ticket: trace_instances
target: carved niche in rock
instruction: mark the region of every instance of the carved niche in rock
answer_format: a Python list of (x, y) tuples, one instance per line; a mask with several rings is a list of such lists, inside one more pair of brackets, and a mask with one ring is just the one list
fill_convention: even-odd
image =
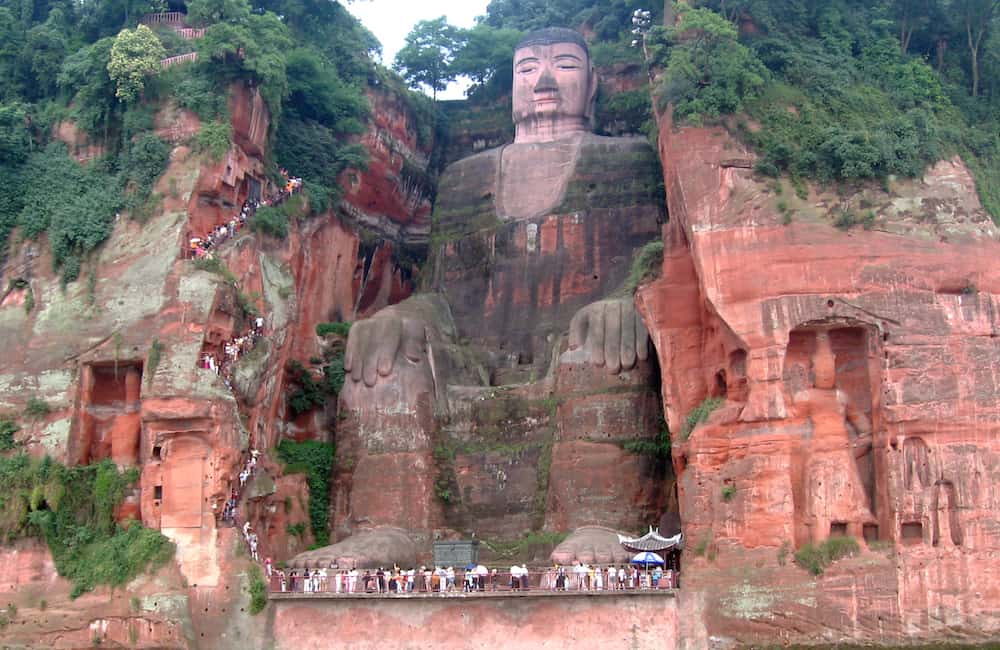
[(899, 539), (905, 546), (928, 543), (936, 547), (962, 546), (963, 538), (961, 524), (958, 513), (958, 492), (953, 481), (940, 477), (941, 467), (933, 463), (933, 453), (922, 437), (910, 436), (903, 441), (901, 454), (903, 493), (901, 497)]
[(869, 342), (872, 338), (864, 327), (835, 327), (821, 325), (794, 330), (790, 336), (784, 371), (785, 388), (792, 396), (795, 415), (806, 420), (809, 428), (792, 460), (796, 537), (797, 543), (820, 542), (833, 535), (848, 535), (861, 539), (877, 539), (877, 524), (873, 507), (874, 466), (871, 455), (875, 397), (872, 378), (876, 354)]
[[(519, 535), (530, 526), (565, 530), (589, 523), (632, 529), (635, 517), (658, 517), (662, 500), (658, 482), (645, 479), (644, 460), (617, 443), (656, 438), (656, 416), (649, 416), (650, 394), (657, 406), (647, 332), (630, 298), (619, 293), (636, 250), (659, 235), (664, 212), (655, 153), (640, 138), (606, 138), (589, 133), (596, 84), (585, 41), (571, 30), (543, 30), (528, 36), (515, 50), (514, 143), (455, 162), (442, 174), (435, 213), (431, 272), (425, 275), (425, 292), (387, 308), (352, 326), (345, 356), (346, 380), (339, 399), (345, 422), (338, 429), (338, 475), (335, 482), (335, 523), (339, 536), (363, 525), (398, 525), (427, 539), (431, 529), (469, 527), (499, 535)], [(504, 385), (522, 403), (523, 421), (503, 423), (501, 433), (521, 427), (524, 435), (512, 445), (501, 446), (484, 432), (491, 427), (472, 421), (478, 402), (494, 400), (492, 385)], [(534, 493), (509, 496), (510, 489), (481, 490), (487, 465), (524, 477), (517, 483), (532, 486)], [(458, 455), (448, 463), (435, 457), (434, 450), (460, 446), (483, 451)], [(552, 461), (530, 463), (544, 449)], [(511, 446), (530, 446), (525, 454), (512, 455)], [(545, 400), (552, 405), (539, 414), (534, 407)], [(453, 482), (443, 481), (448, 469), (457, 476)], [(398, 473), (393, 467), (422, 468)]]
[(82, 371), (76, 428), (70, 442), (70, 459), (72, 464), (82, 465), (106, 458), (110, 458), (120, 465), (137, 465), (138, 459), (141, 424), (139, 411), (142, 370), (142, 362), (134, 361), (109, 362), (84, 364)]
[(961, 527), (958, 515), (957, 492), (953, 482), (946, 480), (939, 480), (933, 486), (931, 515), (933, 523), (932, 530), (932, 546), (961, 546), (963, 540)]

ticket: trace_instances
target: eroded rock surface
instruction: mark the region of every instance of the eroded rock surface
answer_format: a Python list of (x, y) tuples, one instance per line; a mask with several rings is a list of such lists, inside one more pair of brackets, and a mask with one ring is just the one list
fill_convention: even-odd
[[(774, 190), (734, 160), (754, 159), (722, 129), (676, 128), (664, 117), (660, 141), (671, 220), (664, 232), (666, 247), (662, 278), (641, 288), (637, 302), (654, 339), (663, 372), (664, 405), (672, 433), (682, 521), (688, 541), (684, 585), (704, 599), (707, 631), (747, 642), (766, 639), (896, 641), (949, 637), (988, 638), (998, 631), (995, 567), (1000, 493), (984, 477), (997, 475), (998, 449), (995, 417), (999, 394), (990, 369), (1000, 356), (996, 313), (1000, 276), (993, 261), (1000, 250), (996, 228), (977, 202), (970, 173), (958, 159), (937, 163), (921, 178), (841, 197), (812, 191), (807, 200), (783, 194), (792, 221), (783, 225)], [(875, 551), (836, 566), (816, 580), (792, 563), (790, 555), (807, 543), (851, 533)], [(868, 226), (842, 231), (832, 226), (834, 210), (859, 209), (863, 202), (877, 215)], [(692, 430), (684, 422), (706, 398), (714, 397), (723, 405)]]

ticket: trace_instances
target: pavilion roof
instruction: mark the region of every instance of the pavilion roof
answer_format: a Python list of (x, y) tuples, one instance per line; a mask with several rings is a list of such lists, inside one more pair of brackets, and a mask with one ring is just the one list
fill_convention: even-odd
[(683, 547), (683, 533), (667, 538), (660, 535), (657, 529), (651, 527), (645, 535), (635, 538), (618, 535), (619, 543), (627, 550), (634, 553), (646, 552), (646, 551), (658, 553), (670, 550), (675, 548), (679, 550)]

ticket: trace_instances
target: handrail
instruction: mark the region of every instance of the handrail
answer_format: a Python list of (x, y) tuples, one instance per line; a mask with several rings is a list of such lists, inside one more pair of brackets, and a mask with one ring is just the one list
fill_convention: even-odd
[(161, 69), (166, 69), (178, 64), (190, 61), (195, 61), (198, 57), (197, 51), (163, 59), (160, 62)]
[[(428, 582), (423, 572), (417, 572), (411, 584), (405, 577), (388, 579), (383, 576), (381, 580), (374, 574), (355, 576), (353, 582), (342, 570), (320, 578), (310, 578), (308, 586), (304, 575), (291, 576), (291, 570), (286, 570), (284, 577), (278, 569), (273, 569), (268, 580), (268, 590), (273, 593), (310, 593), (336, 595), (345, 597), (378, 595), (395, 596), (442, 596), (450, 594), (479, 595), (541, 591), (576, 592), (598, 594), (613, 594), (624, 591), (660, 591), (678, 588), (679, 572), (665, 569), (656, 585), (653, 584), (653, 574), (642, 571), (610, 586), (605, 579), (599, 585), (595, 578), (571, 573), (568, 566), (562, 577), (555, 570), (529, 571), (526, 581), (523, 576), (515, 583), (508, 570), (477, 577), (469, 586), (465, 581), (465, 575), (457, 571), (453, 583), (449, 585), (443, 576), (432, 575)], [(393, 580), (398, 587), (390, 588)]]
[(204, 37), (207, 28), (179, 28), (175, 30), (180, 37), (186, 40), (195, 40)]
[(139, 22), (146, 25), (155, 24), (167, 24), (172, 25), (183, 24), (186, 18), (186, 14), (182, 12), (162, 12), (143, 15)]

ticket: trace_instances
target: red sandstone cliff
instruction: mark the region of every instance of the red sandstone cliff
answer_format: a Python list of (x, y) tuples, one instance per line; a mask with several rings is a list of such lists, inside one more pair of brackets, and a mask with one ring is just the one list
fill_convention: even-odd
[[(1000, 631), (998, 450), (997, 313), (1000, 279), (997, 231), (976, 200), (972, 179), (960, 160), (942, 161), (922, 178), (840, 196), (816, 187), (802, 200), (785, 184), (782, 195), (749, 171), (754, 157), (722, 129), (674, 128), (666, 118), (659, 124), (669, 211), (662, 278), (643, 286), (637, 299), (659, 354), (664, 405), (673, 436), (679, 500), (688, 543), (680, 616), (681, 644), (705, 648), (709, 637), (746, 643), (851, 639), (887, 643), (934, 639), (985, 639)], [(115, 593), (103, 589), (72, 602), (45, 549), (28, 543), (5, 547), (0, 554), (0, 585), (27, 622), (2, 632), (5, 643), (84, 647), (94, 640), (147, 647), (224, 647), (266, 638), (263, 619), (246, 617), (238, 531), (217, 523), (215, 516), (250, 444), (269, 449), (281, 436), (323, 437), (329, 425), (321, 412), (293, 420), (286, 415), (284, 367), (318, 354), (317, 322), (355, 319), (404, 298), (412, 289), (398, 249), (427, 241), (430, 206), (425, 174), (429, 151), (419, 141), (414, 114), (388, 91), (372, 89), (373, 120), (362, 140), (372, 159), (367, 171), (345, 174), (345, 199), (333, 214), (298, 223), (283, 243), (243, 233), (219, 252), (243, 293), (266, 315), (266, 342), (237, 371), (234, 393), (196, 364), (200, 354), (245, 330), (248, 318), (230, 281), (194, 268), (180, 255), (187, 237), (224, 221), (261, 178), (269, 116), (256, 93), (237, 88), (231, 99), (235, 145), (219, 164), (198, 158), (183, 144), (199, 127), (193, 115), (166, 107), (157, 117), (157, 132), (175, 145), (169, 168), (159, 183), (164, 209), (143, 226), (122, 218), (98, 257), (95, 287), (73, 282), (62, 293), (43, 242), (25, 242), (4, 268), (0, 284), (25, 280), (0, 303), (0, 330), (7, 345), (0, 361), (0, 409), (19, 411), (30, 396), (46, 399), (54, 411), (18, 434), (31, 451), (72, 463), (106, 457), (142, 467), (141, 489), (122, 508), (179, 542), (176, 563)], [(302, 477), (281, 477), (277, 464), (266, 458), (244, 510), (261, 534), (265, 552), (279, 558), (303, 549), (286, 526), (307, 521)], [(816, 579), (791, 562), (791, 552), (836, 526), (856, 523), (869, 543), (860, 557), (839, 561)], [(816, 482), (836, 482), (847, 470), (858, 475), (873, 519), (817, 525)], [(872, 446), (849, 465), (812, 465), (814, 441), (841, 427), (855, 435), (870, 429)], [(828, 335), (835, 356), (835, 389), (817, 392), (815, 362), (820, 332)], [(876, 214), (869, 228), (835, 229), (831, 214), (842, 209)], [(685, 438), (685, 418), (709, 395), (725, 403)], [(457, 463), (458, 480), (474, 488), (496, 479), (475, 473), (484, 463), (470, 455)], [(97, 151), (65, 124), (57, 130), (84, 161)], [(536, 486), (512, 475), (508, 492), (532, 502)], [(600, 497), (607, 488), (596, 474), (586, 493)], [(360, 224), (382, 236), (374, 243), (358, 234)], [(164, 347), (158, 363), (149, 360), (153, 339)], [(578, 484), (553, 491), (579, 494)], [(29, 291), (37, 307), (23, 309)]]
[[(220, 162), (193, 153), (186, 143), (200, 126), (196, 116), (168, 105), (156, 115), (156, 133), (173, 145), (169, 165), (155, 188), (163, 197), (162, 209), (142, 225), (123, 216), (93, 262), (95, 282), (73, 282), (61, 290), (44, 240), (22, 243), (3, 267), (0, 282), (15, 281), (0, 305), (0, 331), (9, 349), (0, 359), (0, 409), (20, 413), (29, 397), (46, 400), (53, 412), (22, 427), (17, 439), (34, 455), (48, 454), (67, 464), (91, 462), (106, 457), (141, 468), (140, 485), (118, 512), (160, 530), (178, 545), (175, 561), (156, 575), (139, 577), (125, 592), (102, 589), (71, 602), (69, 584), (57, 578), (46, 548), (29, 544), (0, 549), (4, 590), (19, 610), (18, 622), (0, 635), (8, 643), (54, 647), (87, 647), (95, 640), (139, 647), (228, 647), (234, 638), (264, 638), (263, 621), (246, 614), (245, 573), (248, 563), (238, 529), (220, 522), (218, 517), (251, 447), (268, 450), (283, 436), (326, 439), (333, 424), (322, 412), (292, 420), (286, 412), (285, 368), (291, 360), (306, 361), (322, 347), (314, 328), (320, 322), (352, 319), (405, 297), (411, 291), (408, 272), (399, 268), (397, 249), (407, 238), (390, 243), (363, 241), (350, 209), (294, 223), (285, 242), (242, 231), (215, 251), (231, 276), (196, 269), (184, 254), (187, 240), (227, 221), (256, 187), (267, 187), (262, 168), (270, 117), (258, 92), (237, 85), (230, 94), (234, 144)], [(343, 206), (378, 197), (364, 212), (378, 224), (426, 236), (430, 197), (408, 182), (402, 165), (425, 175), (428, 151), (416, 145), (416, 124), (389, 92), (373, 91), (376, 116), (364, 141), (374, 165), (353, 179)], [(308, 492), (301, 474), (282, 478), (279, 464), (264, 453), (256, 476), (244, 490), (240, 511), (260, 534), (262, 552), (279, 560), (304, 550), (312, 536), (292, 537), (289, 525), (308, 522)], [(201, 355), (248, 331), (251, 319), (246, 307), (259, 310), (266, 320), (264, 341), (235, 368), (232, 391), (212, 372), (198, 367)], [(98, 150), (64, 123), (56, 134), (73, 145), (83, 165)], [(29, 312), (24, 306), (29, 295), (35, 306)]]
[[(750, 171), (753, 157), (722, 128), (676, 128), (666, 116), (660, 123), (660, 148), (671, 220), (664, 232), (666, 247), (661, 278), (644, 286), (637, 297), (661, 360), (664, 404), (672, 433), (682, 519), (687, 539), (685, 591), (704, 634), (751, 643), (841, 641), (896, 643), (947, 638), (987, 639), (1000, 631), (997, 565), (999, 494), (992, 486), (1000, 456), (996, 420), (1000, 394), (992, 368), (1000, 358), (996, 317), (1000, 275), (993, 261), (1000, 252), (997, 230), (978, 202), (970, 173), (959, 159), (939, 162), (921, 178), (839, 195), (813, 187), (807, 199), (797, 199), (786, 182), (782, 196)], [(818, 579), (793, 564), (790, 554), (808, 542), (849, 531), (856, 524), (868, 547), (859, 558), (839, 562)], [(835, 388), (822, 390), (816, 357), (820, 336), (829, 336), (835, 356)], [(709, 395), (725, 402), (685, 440), (685, 418)], [(825, 446), (833, 435), (851, 435), (858, 456), (828, 464)], [(845, 476), (858, 476), (871, 520), (856, 519), (859, 505), (844, 502)], [(833, 226), (834, 211), (873, 211), (868, 226), (842, 231)], [(870, 430), (871, 451), (861, 443)]]

